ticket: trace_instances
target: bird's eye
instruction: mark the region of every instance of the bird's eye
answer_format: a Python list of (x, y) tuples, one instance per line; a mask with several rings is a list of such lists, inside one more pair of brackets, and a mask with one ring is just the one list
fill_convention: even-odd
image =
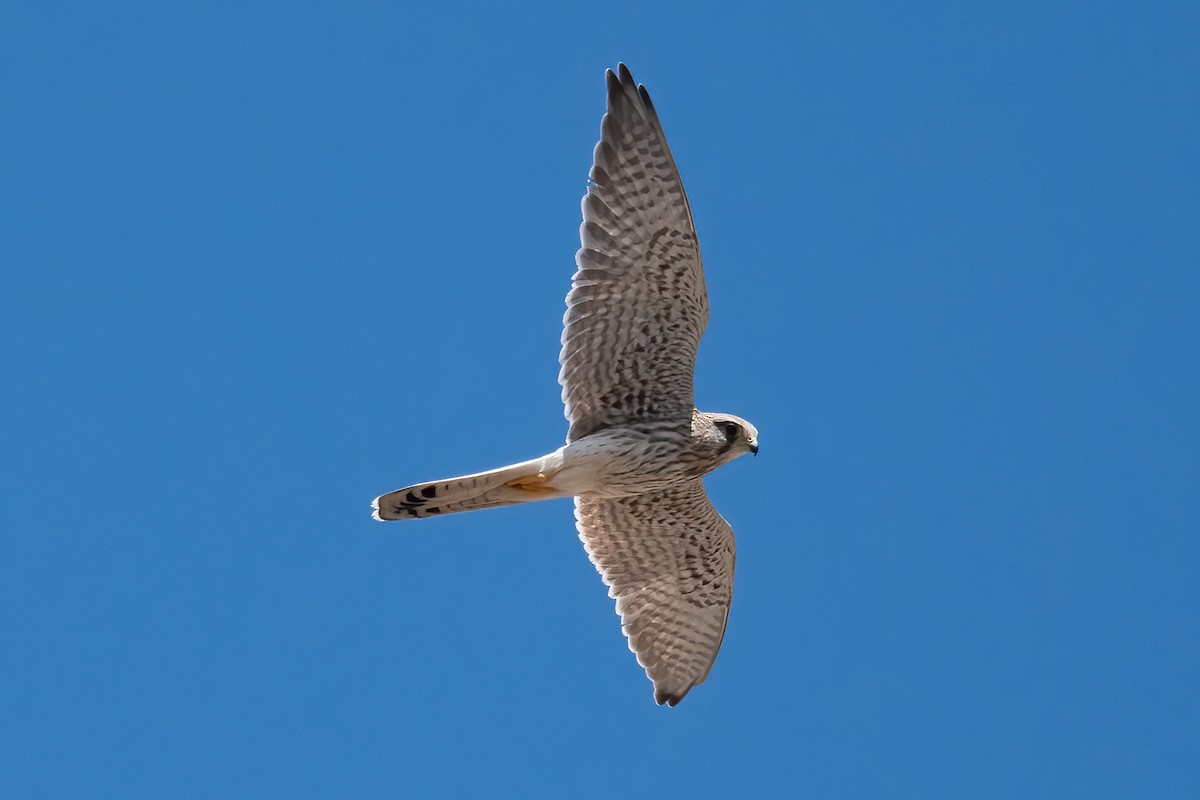
[(734, 443), (737, 439), (740, 432), (740, 427), (733, 423), (726, 422), (721, 424), (723, 430), (728, 443)]

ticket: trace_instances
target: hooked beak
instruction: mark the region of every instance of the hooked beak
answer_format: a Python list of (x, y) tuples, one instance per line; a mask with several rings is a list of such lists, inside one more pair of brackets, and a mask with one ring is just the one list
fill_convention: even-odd
[(749, 444), (748, 447), (751, 453), (755, 456), (758, 454), (759, 448), (756, 441)]

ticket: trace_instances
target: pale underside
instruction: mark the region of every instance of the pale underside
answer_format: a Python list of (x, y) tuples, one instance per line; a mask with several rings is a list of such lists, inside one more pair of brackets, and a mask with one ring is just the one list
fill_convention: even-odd
[[(684, 188), (649, 96), (622, 64), (618, 75), (608, 72), (608, 106), (583, 208), (578, 268), (567, 301), (562, 340), (560, 380), (571, 442), (605, 428), (636, 420), (675, 420), (689, 426), (694, 407), (693, 387), (696, 352), (708, 318), (708, 304), (697, 240)], [(732, 530), (711, 505), (698, 478), (676, 486), (621, 498), (578, 498), (576, 504), (577, 527), (589, 555), (610, 588), (630, 644), (654, 685), (656, 701), (673, 705), (706, 677), (721, 643), (731, 602), (735, 547)]]

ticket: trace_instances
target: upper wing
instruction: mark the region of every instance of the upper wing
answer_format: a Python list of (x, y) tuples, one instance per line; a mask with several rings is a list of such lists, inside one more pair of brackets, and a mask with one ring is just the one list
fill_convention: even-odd
[(654, 684), (656, 702), (675, 706), (692, 687), (704, 682), (721, 644), (731, 603), (736, 545), (731, 527), (714, 509), (699, 479), (690, 483), (656, 492), (614, 499), (576, 498), (577, 527), (589, 556), (609, 586), (632, 650)]
[(656, 113), (645, 88), (637, 86), (623, 63), (618, 74), (607, 71), (608, 102), (590, 176), (591, 182), (582, 203), (581, 246), (563, 325), (560, 380), (569, 428), (567, 440), (572, 441), (608, 425), (644, 416), (690, 415), (693, 409), (693, 376), (697, 348), (708, 319), (708, 303), (698, 245), (687, 198)]

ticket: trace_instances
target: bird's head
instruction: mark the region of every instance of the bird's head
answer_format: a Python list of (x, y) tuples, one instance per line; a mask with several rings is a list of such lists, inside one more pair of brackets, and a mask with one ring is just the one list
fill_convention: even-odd
[(758, 430), (746, 420), (730, 414), (718, 413), (701, 413), (712, 424), (712, 437), (721, 440), (721, 452), (726, 455), (723, 460), (730, 461), (748, 452), (757, 456), (758, 448)]

